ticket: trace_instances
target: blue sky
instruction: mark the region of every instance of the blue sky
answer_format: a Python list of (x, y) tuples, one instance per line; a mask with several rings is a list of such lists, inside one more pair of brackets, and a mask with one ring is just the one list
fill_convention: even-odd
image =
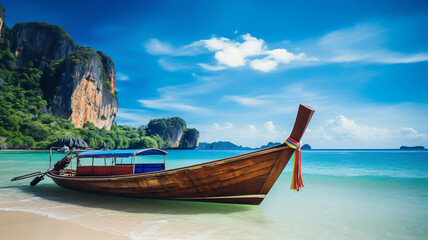
[(92, 47), (108, 54), (115, 62), (119, 102), (118, 123), (139, 126), (154, 118), (179, 116), (186, 120), (188, 127), (195, 127), (201, 131), (200, 140), (208, 142), (226, 140), (246, 146), (256, 147), (271, 141), (284, 141), (290, 133), (299, 102), (310, 105), (317, 111), (303, 140), (316, 148), (397, 148), (402, 145), (428, 145), (428, 2), (424, 1), (100, 1), (15, 1), (1, 1), (6, 9), (6, 22), (9, 27), (18, 22), (43, 21), (62, 26), (78, 44)]

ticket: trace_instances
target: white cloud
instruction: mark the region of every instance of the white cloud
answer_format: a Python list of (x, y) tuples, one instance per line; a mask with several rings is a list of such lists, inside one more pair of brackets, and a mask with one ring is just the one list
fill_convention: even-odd
[(411, 128), (402, 127), (400, 130), (400, 133), (407, 138), (412, 139), (427, 139), (428, 137), (428, 135), (426, 134), (422, 134), (417, 132), (415, 129)]
[(164, 42), (162, 42), (155, 38), (151, 38), (144, 46), (145, 48), (148, 53), (154, 55), (160, 55), (181, 56), (190, 56), (194, 55), (199, 54), (202, 52), (201, 45), (202, 47), (202, 43), (198, 41), (192, 43), (181, 47), (175, 47), (171, 46), (171, 44)]
[(308, 45), (317, 46), (313, 51), (318, 53), (319, 56), (322, 61), (329, 62), (361, 62), (387, 64), (408, 63), (428, 61), (428, 53), (407, 54), (396, 52), (386, 49), (383, 47), (385, 40), (384, 34), (386, 31), (378, 26), (371, 24), (361, 24), (354, 27), (334, 31), (322, 37), (315, 42), (309, 42)]
[(142, 99), (137, 101), (143, 106), (149, 108), (164, 110), (175, 111), (175, 112), (179, 111), (194, 112), (201, 114), (207, 114), (211, 112), (209, 109), (195, 106), (192, 103), (198, 100), (198, 97), (194, 97), (197, 95), (205, 94), (214, 90), (222, 86), (222, 83), (218, 83), (215, 79), (207, 79), (202, 76), (195, 75), (191, 77), (197, 78), (197, 81), (192, 83), (177, 85), (167, 86), (157, 89), (160, 95), (160, 97), (156, 99)]
[(245, 59), (241, 54), (241, 53), (238, 48), (234, 47), (229, 47), (215, 53), (215, 59), (217, 59), (219, 63), (224, 64), (230, 67), (237, 67), (244, 66), (245, 64)]
[(265, 123), (264, 126), (268, 131), (270, 133), (275, 133), (276, 130), (274, 125), (272, 121), (269, 121)]
[(244, 106), (248, 106), (253, 107), (258, 106), (262, 106), (266, 104), (266, 101), (256, 98), (251, 97), (237, 96), (228, 96), (223, 99), (228, 100), (236, 102)]
[[(341, 145), (347, 142), (346, 146), (349, 148), (357, 148), (362, 146), (371, 148), (375, 148), (381, 146), (388, 146), (388, 144), (395, 143), (395, 144), (404, 143), (407, 141), (418, 139), (428, 139), (428, 135), (423, 133), (418, 133), (414, 128), (406, 128), (404, 127), (398, 130), (361, 125), (351, 119), (349, 119), (342, 115), (338, 115), (336, 118), (328, 120), (325, 124), (316, 129), (312, 129), (306, 133), (306, 137), (312, 141), (317, 140), (319, 141), (323, 139)], [(351, 141), (352, 145), (349, 144)]]
[(246, 57), (251, 56), (256, 56), (264, 54), (267, 48), (266, 44), (263, 39), (258, 39), (254, 37), (247, 33), (247, 34), (240, 36), (243, 38), (244, 42), (238, 47), (242, 55)]
[[(226, 66), (232, 68), (246, 66), (249, 62), (249, 66), (255, 70), (266, 72), (276, 69), (278, 63), (288, 64), (292, 61), (303, 60), (309, 60), (303, 53), (296, 55), (287, 51), (286, 49), (279, 49), (267, 50), (267, 46), (264, 40), (253, 37), (249, 33), (241, 36), (244, 42), (233, 41), (227, 38), (222, 37), (218, 38), (214, 37), (210, 39), (201, 41), (208, 50), (215, 53), (215, 58), (218, 62), (219, 66)], [(208, 68), (204, 65), (199, 65), (207, 69), (219, 70), (211, 66)], [(263, 58), (251, 59), (254, 57), (261, 57)]]
[(249, 125), (248, 124), (247, 129), (252, 132), (257, 132), (257, 128), (253, 125)]
[(150, 41), (144, 45), (145, 47), (147, 52), (154, 55), (170, 54), (174, 53), (170, 44), (161, 42), (157, 39), (150, 39)]
[(233, 129), (234, 127), (234, 125), (232, 123), (226, 122), (225, 121), (224, 126), (220, 126), (218, 123), (214, 123), (213, 125), (216, 130), (217, 130)]
[(199, 66), (207, 70), (212, 71), (218, 71), (226, 69), (226, 67), (218, 65), (213, 66), (208, 64), (202, 63), (198, 63)]
[(315, 103), (318, 105), (325, 104), (329, 100), (327, 96), (325, 96), (318, 92), (313, 91), (310, 87), (309, 87), (299, 83), (295, 84), (291, 84), (281, 89), (276, 89), (271, 91), (271, 94), (257, 95), (234, 95), (222, 97), (224, 101), (230, 101), (235, 102), (243, 106), (252, 108), (256, 108), (265, 115), (271, 114), (275, 115), (287, 113), (294, 113), (296, 110), (296, 106), (301, 103), (310, 104), (314, 105)]
[(128, 76), (121, 72), (117, 72), (116, 75), (116, 80), (123, 81), (129, 80), (129, 76)]
[(151, 54), (155, 55), (188, 56), (212, 52), (217, 64), (197, 63), (202, 68), (209, 71), (219, 71), (231, 68), (243, 68), (247, 66), (254, 70), (262, 72), (270, 72), (275, 70), (280, 67), (285, 68), (303, 67), (324, 64), (351, 62), (386, 64), (412, 63), (419, 62), (428, 61), (428, 52), (410, 53), (403, 53), (390, 50), (385, 48), (387, 37), (385, 37), (386, 30), (376, 25), (370, 24), (360, 24), (353, 27), (337, 30), (329, 33), (321, 37), (300, 42), (295, 43), (288, 41), (282, 41), (281, 44), (291, 49), (298, 50), (302, 49), (309, 54), (301, 53), (294, 53), (284, 48), (268, 49), (267, 43), (262, 39), (251, 36), (249, 33), (241, 35), (241, 41), (231, 39), (223, 37), (213, 37), (209, 39), (198, 40), (190, 44), (179, 47), (174, 47), (169, 44), (154, 38), (145, 44), (146, 51)]
[(115, 121), (120, 122), (120, 124), (128, 125), (136, 127), (138, 127), (144, 124), (148, 124), (149, 120), (155, 118), (151, 116), (149, 112), (143, 110), (137, 109), (133, 109), (119, 108), (117, 113), (117, 117)]
[(275, 49), (273, 50), (264, 52), (269, 55), (268, 56), (262, 59), (257, 59), (250, 61), (250, 65), (253, 69), (265, 72), (268, 72), (273, 70), (277, 68), (278, 63), (281, 63), (288, 64), (292, 61), (316, 61), (319, 59), (315, 58), (307, 58), (304, 53), (301, 53), (297, 55), (294, 54), (289, 52), (285, 49)]
[[(264, 72), (268, 72), (276, 69), (279, 63), (286, 64), (297, 61), (313, 61), (317, 59), (313, 58), (307, 58), (304, 53), (296, 54), (292, 53), (285, 49), (277, 49), (269, 50), (264, 40), (253, 37), (248, 33), (241, 36), (242, 40), (241, 42), (222, 37), (213, 37), (210, 39), (196, 41), (188, 45), (181, 47), (172, 47), (170, 44), (162, 42), (157, 39), (151, 39), (145, 46), (147, 52), (154, 55), (186, 56), (200, 54), (207, 51), (214, 52), (214, 57), (217, 61), (217, 65), (213, 65), (205, 63), (198, 63), (199, 66), (210, 71), (217, 71), (224, 70), (228, 68), (234, 68), (248, 66), (255, 70)], [(165, 66), (165, 62), (159, 61), (159, 64)], [(167, 65), (166, 70), (171, 69)]]
[(250, 61), (250, 65), (253, 69), (258, 70), (264, 72), (268, 72), (273, 70), (277, 68), (278, 63), (274, 61), (267, 58), (262, 58), (264, 59), (258, 59)]
[(172, 98), (164, 97), (165, 98), (147, 100), (141, 99), (143, 100), (138, 100), (144, 107), (149, 108), (162, 110), (179, 111), (193, 112), (202, 113), (206, 112), (206, 110), (202, 108), (197, 107), (187, 104), (178, 102), (177, 100)]
[(342, 115), (338, 115), (335, 119), (330, 119), (325, 126), (322, 127), (328, 139), (332, 139), (333, 138), (337, 139), (350, 140), (361, 140), (368, 141), (379, 140), (392, 137), (391, 133), (387, 129), (363, 126), (356, 124), (356, 122)]
[(268, 58), (275, 60), (277, 62), (281, 62), (287, 64), (291, 62), (292, 61), (298, 60), (302, 60), (306, 58), (305, 54), (303, 53), (296, 55), (287, 51), (286, 49), (273, 49), (275, 50), (267, 51), (268, 55), (269, 54)]
[(222, 37), (220, 38), (216, 38), (214, 37), (208, 40), (201, 40), (200, 42), (204, 43), (206, 48), (210, 51), (220, 51), (229, 47), (231, 47), (235, 45), (237, 45), (230, 40), (230, 39)]

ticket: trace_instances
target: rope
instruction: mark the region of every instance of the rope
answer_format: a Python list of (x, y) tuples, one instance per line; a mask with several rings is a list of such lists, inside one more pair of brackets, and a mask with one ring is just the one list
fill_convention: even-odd
[(300, 143), (289, 137), (285, 142), (289, 147), (296, 150), (295, 154), (293, 170), (292, 182), (291, 183), (290, 189), (299, 191), (300, 189), (304, 187), (303, 180), (302, 182), (301, 163), (301, 154)]

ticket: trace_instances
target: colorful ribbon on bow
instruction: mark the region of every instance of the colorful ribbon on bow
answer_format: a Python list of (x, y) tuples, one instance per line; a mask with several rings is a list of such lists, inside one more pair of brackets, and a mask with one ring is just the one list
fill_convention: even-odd
[(299, 191), (299, 189), (304, 187), (303, 180), (302, 182), (301, 165), (301, 154), (300, 143), (289, 137), (285, 142), (289, 147), (296, 150), (295, 153), (295, 157), (293, 169), (293, 173), (292, 182), (290, 188), (290, 189)]

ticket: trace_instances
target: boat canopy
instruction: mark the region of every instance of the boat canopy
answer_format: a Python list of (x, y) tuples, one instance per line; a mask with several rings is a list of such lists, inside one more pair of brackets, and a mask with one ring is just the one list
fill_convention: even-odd
[(124, 158), (122, 157), (127, 157), (139, 155), (165, 155), (168, 153), (159, 149), (149, 148), (151, 149), (132, 149), (116, 150), (94, 151), (79, 153), (76, 158), (104, 158), (119, 157)]

